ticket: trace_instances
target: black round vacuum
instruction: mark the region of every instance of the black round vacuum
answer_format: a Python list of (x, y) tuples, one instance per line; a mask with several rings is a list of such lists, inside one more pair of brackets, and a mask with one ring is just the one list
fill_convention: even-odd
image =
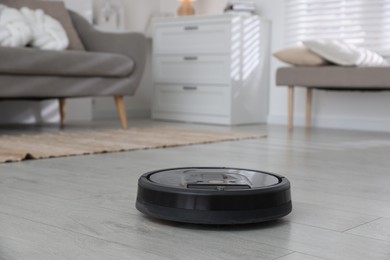
[(285, 177), (265, 172), (244, 169), (205, 167), (199, 168), (180, 168), (160, 170), (147, 173), (139, 177), (136, 208), (141, 212), (149, 216), (161, 219), (181, 222), (201, 224), (243, 224), (267, 221), (282, 217), (290, 213), (292, 208), (290, 189), (290, 183)]

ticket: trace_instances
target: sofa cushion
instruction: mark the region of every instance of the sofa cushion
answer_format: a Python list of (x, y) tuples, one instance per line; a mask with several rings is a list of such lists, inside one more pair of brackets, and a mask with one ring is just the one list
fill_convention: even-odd
[(52, 75), (57, 76), (86, 76), (109, 77), (121, 77), (130, 75), (134, 69), (135, 65), (133, 61), (126, 56), (120, 54), (91, 52), (67, 50), (65, 51), (40, 50), (32, 48), (20, 48), (2, 47), (0, 50), (0, 74), (13, 74), (48, 76)]
[(324, 88), (347, 89), (390, 89), (390, 67), (353, 67), (331, 66), (325, 66), (321, 67), (285, 67), (277, 69), (276, 84), (280, 86), (289, 86), (287, 85)]
[(75, 50), (85, 50), (84, 46), (80, 39), (76, 30), (73, 25), (72, 21), (68, 12), (65, 7), (64, 2), (51, 1), (29, 0), (0, 0), (0, 4), (6, 5), (10, 7), (19, 9), (23, 7), (27, 7), (34, 10), (37, 9), (41, 9), (48, 15), (59, 21), (64, 28), (66, 32), (69, 39), (69, 45), (68, 49)]

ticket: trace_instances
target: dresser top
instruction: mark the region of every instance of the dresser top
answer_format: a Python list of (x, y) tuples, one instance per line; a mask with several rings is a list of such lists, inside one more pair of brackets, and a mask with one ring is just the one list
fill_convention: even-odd
[(243, 17), (244, 18), (249, 18), (251, 17), (260, 19), (265, 21), (269, 21), (256, 15), (252, 15), (237, 13), (225, 13), (227, 14), (209, 15), (205, 15), (183, 16), (176, 16), (154, 17), (152, 22), (157, 23), (176, 23), (174, 24), (183, 23), (193, 22), (212, 21), (229, 21), (235, 18)]

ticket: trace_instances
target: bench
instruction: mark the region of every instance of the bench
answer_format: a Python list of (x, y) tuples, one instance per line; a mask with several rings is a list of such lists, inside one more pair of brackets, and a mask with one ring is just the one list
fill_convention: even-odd
[(373, 91), (390, 90), (390, 67), (352, 67), (330, 66), (323, 66), (319, 67), (282, 67), (277, 70), (276, 79), (276, 86), (288, 86), (288, 128), (292, 129), (293, 125), (294, 91), (295, 87), (302, 87), (306, 88), (306, 127), (311, 128), (311, 117), (313, 90), (348, 90)]

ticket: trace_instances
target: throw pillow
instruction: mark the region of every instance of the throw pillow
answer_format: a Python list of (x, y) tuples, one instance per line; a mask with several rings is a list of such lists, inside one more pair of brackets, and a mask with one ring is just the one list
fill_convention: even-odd
[(32, 40), (32, 32), (29, 26), (24, 19), (23, 15), (16, 9), (8, 7), (4, 5), (0, 5), (0, 46), (5, 47), (23, 47), (27, 44)]
[(69, 14), (63, 2), (51, 1), (29, 0), (0, 0), (0, 4), (3, 4), (15, 8), (20, 9), (23, 7), (27, 7), (34, 10), (39, 9), (43, 10), (44, 13), (59, 21), (64, 28), (69, 39), (69, 45), (68, 49), (77, 50), (85, 50), (84, 46), (80, 39), (76, 30), (73, 24)]
[(311, 40), (303, 41), (303, 44), (307, 47), (313, 52), (319, 55), (325, 59), (329, 61), (338, 65), (347, 66), (359, 66), (363, 67), (368, 66), (385, 66), (389, 64), (384, 58), (375, 52), (372, 51), (365, 48), (356, 46), (352, 44), (347, 43), (341, 40), (333, 40), (319, 39), (317, 40)]
[(64, 50), (69, 46), (69, 41), (66, 33), (64, 29), (60, 23), (56, 20), (46, 14), (40, 9), (36, 10), (29, 9), (29, 8), (24, 7), (20, 9), (25, 19), (30, 26), (33, 32), (33, 38), (29, 45), (45, 50)]
[(311, 51), (307, 48), (303, 46), (299, 47), (292, 47), (284, 49), (273, 54), (275, 57), (284, 62), (292, 65), (301, 66), (319, 66), (328, 64), (328, 62), (320, 56)]

